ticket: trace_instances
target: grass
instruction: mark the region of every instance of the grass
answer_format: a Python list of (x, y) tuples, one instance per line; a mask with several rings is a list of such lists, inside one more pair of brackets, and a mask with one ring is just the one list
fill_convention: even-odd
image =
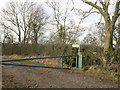
[(115, 72), (113, 73), (111, 73), (111, 75), (119, 79), (120, 79), (120, 73), (118, 71), (117, 73)]
[(61, 65), (57, 66), (56, 66), (49, 64), (36, 61), (32, 61), (29, 60), (25, 61), (20, 61), (25, 64), (29, 64), (36, 65), (43, 66), (56, 67), (61, 67)]
[(5, 57), (0, 58), (3, 59), (14, 59), (16, 58)]
[[(103, 69), (99, 68), (96, 69), (92, 68), (89, 67), (86, 71), (83, 67), (82, 69), (78, 68), (72, 68), (71, 71), (76, 73), (80, 73), (94, 77), (99, 78), (105, 80), (119, 81), (117, 80), (120, 79), (120, 73), (116, 72), (107, 71)], [(93, 67), (95, 66), (90, 66)]]

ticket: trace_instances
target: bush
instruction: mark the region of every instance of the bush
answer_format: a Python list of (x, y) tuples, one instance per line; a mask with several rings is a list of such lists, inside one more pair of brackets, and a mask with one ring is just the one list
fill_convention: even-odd
[(103, 48), (97, 46), (87, 45), (81, 45), (81, 51), (83, 58), (83, 66), (92, 65), (99, 65), (103, 63), (101, 61), (102, 57), (101, 59), (102, 55), (102, 52)]

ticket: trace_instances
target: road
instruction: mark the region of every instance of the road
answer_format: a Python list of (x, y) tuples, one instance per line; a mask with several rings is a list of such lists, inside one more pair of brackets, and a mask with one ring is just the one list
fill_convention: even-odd
[(118, 83), (116, 82), (106, 80), (102, 80), (94, 77), (89, 77), (91, 76), (84, 75), (80, 73), (79, 74), (77, 73), (70, 72), (70, 70), (51, 69), (43, 68), (24, 67), (16, 66), (2, 66), (2, 74), (3, 88), (15, 88), (13, 87), (22, 88), (53, 88), (118, 88)]

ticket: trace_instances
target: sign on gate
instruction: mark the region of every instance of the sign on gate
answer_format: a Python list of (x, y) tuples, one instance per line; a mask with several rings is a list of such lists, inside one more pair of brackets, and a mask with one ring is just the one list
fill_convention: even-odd
[(76, 44), (73, 44), (72, 47), (77, 48), (79, 48), (80, 45)]

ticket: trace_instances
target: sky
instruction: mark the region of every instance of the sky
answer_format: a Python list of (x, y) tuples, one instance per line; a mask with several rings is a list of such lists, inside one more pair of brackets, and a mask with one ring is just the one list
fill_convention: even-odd
[[(81, 8), (85, 10), (87, 10), (91, 7), (90, 6), (84, 3), (81, 2), (83, 1), (78, 0), (74, 0), (74, 4), (76, 8)], [(27, 0), (0, 0), (0, 10), (3, 10), (1, 9), (6, 7), (6, 3), (12, 1), (16, 1), (14, 2), (19, 1), (25, 1)], [(94, 22), (97, 21), (98, 17), (98, 15), (96, 14), (92, 14), (90, 18), (88, 18), (90, 19), (86, 21), (85, 24), (88, 23)], [(27, 1), (35, 2), (42, 2), (51, 1), (53, 0), (29, 0)], [(54, 0), (54, 1), (58, 1), (62, 3), (63, 3), (63, 6), (65, 2), (69, 1), (67, 0)], [(46, 8), (48, 12), (46, 13), (52, 13), (49, 11), (50, 10)], [(71, 0), (68, 0), (70, 1), (71, 3)], [(64, 8), (64, 6), (62, 7)], [(72, 8), (72, 5), (71, 6)], [(75, 17), (74, 16), (74, 18), (75, 18)], [(93, 17), (93, 18), (92, 19), (92, 17)], [(84, 24), (83, 23), (83, 25), (84, 25)]]

